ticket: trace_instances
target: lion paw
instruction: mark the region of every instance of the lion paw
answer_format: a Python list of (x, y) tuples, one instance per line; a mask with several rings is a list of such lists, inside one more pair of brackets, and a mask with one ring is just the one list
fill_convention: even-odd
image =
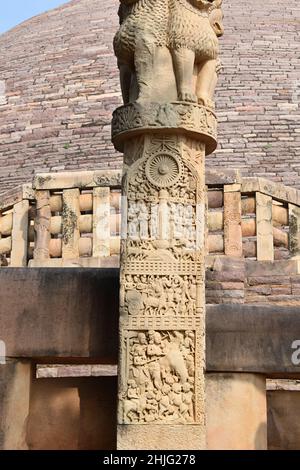
[(198, 104), (199, 104), (206, 107), (213, 109), (215, 108), (215, 102), (208, 98), (203, 99), (205, 98), (198, 98)]
[(197, 103), (197, 97), (193, 93), (187, 92), (181, 92), (178, 97), (179, 101), (191, 102), (192, 103)]

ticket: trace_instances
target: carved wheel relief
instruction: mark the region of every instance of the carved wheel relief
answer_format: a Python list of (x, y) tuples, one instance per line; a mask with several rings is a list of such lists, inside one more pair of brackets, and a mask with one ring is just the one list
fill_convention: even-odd
[(188, 165), (182, 158), (182, 150), (177, 137), (163, 138), (156, 138), (152, 135), (145, 146), (144, 152), (140, 154), (140, 158), (134, 163), (128, 171), (127, 176), (126, 193), (129, 200), (143, 200), (155, 203), (159, 201), (161, 195), (160, 190), (167, 189), (166, 197), (168, 201), (186, 204), (196, 204), (197, 196), (196, 192), (197, 190), (198, 175), (196, 166), (198, 162), (194, 161)]
[(162, 188), (166, 188), (173, 185), (178, 181), (181, 176), (182, 172), (182, 165), (179, 159), (172, 155), (164, 154), (159, 154), (153, 156), (148, 159), (146, 164), (145, 171), (147, 177), (150, 182), (155, 186)]

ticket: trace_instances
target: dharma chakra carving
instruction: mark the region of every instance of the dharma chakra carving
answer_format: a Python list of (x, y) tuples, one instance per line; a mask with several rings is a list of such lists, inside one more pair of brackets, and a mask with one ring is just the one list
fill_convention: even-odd
[(153, 156), (148, 159), (146, 165), (145, 169), (148, 180), (155, 186), (163, 188), (166, 188), (173, 185), (180, 179), (182, 172), (182, 165), (180, 161), (175, 156), (166, 154), (159, 154)]
[(151, 331), (127, 331), (125, 342), (128, 348), (127, 363), (126, 391), (122, 393), (123, 399), (121, 403), (119, 421), (126, 424), (132, 424), (137, 423), (141, 424), (162, 422), (176, 424), (195, 423), (195, 331), (190, 330), (182, 331)]

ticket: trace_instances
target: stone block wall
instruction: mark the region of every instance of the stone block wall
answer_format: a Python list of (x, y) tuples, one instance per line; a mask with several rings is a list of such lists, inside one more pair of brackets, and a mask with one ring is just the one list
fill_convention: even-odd
[[(112, 50), (112, 39), (118, 25), (117, 10), (118, 0), (72, 0), (59, 8), (31, 19), (0, 36), (0, 192), (28, 181), (34, 172), (106, 168), (120, 168), (123, 157), (114, 151), (110, 141), (110, 124), (112, 111), (121, 103), (117, 65)], [(224, 0), (226, 34), (221, 39), (223, 69), (217, 92), (217, 111), (219, 122), (219, 146), (215, 154), (207, 159), (207, 165), (240, 168), (244, 174), (262, 176), (300, 188), (299, 168), (300, 164), (299, 148), (300, 136), (298, 125), (300, 88), (298, 55), (299, 45), (298, 27), (299, 17), (298, 0), (283, 2), (279, 0)]]
[(293, 262), (281, 261), (283, 262), (265, 263), (256, 262), (255, 269), (252, 262), (246, 262), (245, 295), (245, 303), (264, 303), (282, 305), (300, 305), (300, 276), (297, 272), (297, 263)]
[(298, 263), (294, 260), (283, 260), (271, 262), (263, 261), (262, 262), (250, 260), (220, 257), (215, 257), (212, 259), (208, 259), (208, 265), (206, 271), (206, 298), (207, 304), (268, 304), (292, 306), (296, 306), (300, 305), (300, 275), (298, 272)]

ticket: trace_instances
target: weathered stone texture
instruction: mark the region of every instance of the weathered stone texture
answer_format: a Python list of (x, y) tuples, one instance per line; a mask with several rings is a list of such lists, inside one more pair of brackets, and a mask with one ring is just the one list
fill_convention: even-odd
[(296, 306), (300, 305), (300, 276), (298, 270), (298, 265), (296, 260), (283, 260), (272, 262), (247, 260), (218, 256), (208, 256), (206, 266), (206, 304), (267, 304), (287, 306)]
[(208, 398), (207, 403), (207, 446), (208, 450), (265, 450), (267, 447), (267, 418), (265, 392), (265, 378), (262, 376), (251, 374), (210, 373), (206, 375), (206, 390)]
[(90, 378), (63, 378), (33, 379), (31, 383), (30, 411), (27, 423), (26, 436), (26, 442), (29, 450), (87, 450), (114, 449), (116, 440), (115, 418), (116, 414), (116, 395), (117, 381), (115, 377), (92, 377)]
[(111, 168), (121, 165), (121, 156), (117, 157), (110, 142), (110, 128), (111, 112), (120, 102), (119, 81), (118, 72), (111, 44), (114, 32), (117, 28), (117, 0), (75, 0), (57, 9), (36, 17), (18, 26), (0, 37), (0, 76), (5, 82), (7, 105), (0, 105), (0, 159), (1, 167), (0, 178), (1, 192), (17, 183), (29, 180), (34, 172), (46, 170), (57, 171), (68, 169)]
[(276, 390), (274, 391), (268, 391), (267, 395), (268, 413), (268, 450), (299, 450), (300, 430), (300, 423), (298, 418), (300, 406), (300, 392), (284, 390)]
[[(111, 113), (121, 102), (118, 73), (112, 47), (113, 36), (118, 27), (117, 8), (118, 0), (73, 0), (62, 7), (29, 20), (0, 37), (0, 74), (5, 83), (5, 90), (0, 102), (0, 192), (30, 179), (33, 172), (72, 170), (76, 169), (121, 167), (122, 157), (116, 154), (110, 142), (110, 127)], [(225, 0), (224, 5), (226, 34), (221, 40), (221, 57), (223, 65), (216, 97), (219, 122), (219, 147), (214, 156), (206, 161), (209, 166), (240, 168), (244, 174), (263, 176), (295, 186), (300, 187), (299, 170), (300, 164), (299, 149), (300, 135), (298, 127), (300, 90), (298, 69), (299, 36), (297, 32), (299, 17), (298, 0), (292, 0), (288, 3), (277, 0)]]
[(297, 122), (299, 118), (299, 60), (297, 56), (299, 48), (298, 24), (299, 20), (299, 6), (297, 0), (283, 3), (278, 0), (254, 0), (250, 2), (246, 0), (229, 0), (224, 2), (224, 6), (226, 35), (221, 39), (221, 56), (223, 67), (217, 92), (217, 110), (219, 125), (219, 148), (214, 159), (208, 160), (208, 164), (240, 168), (243, 174), (262, 176), (294, 186), (299, 187), (299, 144), (300, 136)]

